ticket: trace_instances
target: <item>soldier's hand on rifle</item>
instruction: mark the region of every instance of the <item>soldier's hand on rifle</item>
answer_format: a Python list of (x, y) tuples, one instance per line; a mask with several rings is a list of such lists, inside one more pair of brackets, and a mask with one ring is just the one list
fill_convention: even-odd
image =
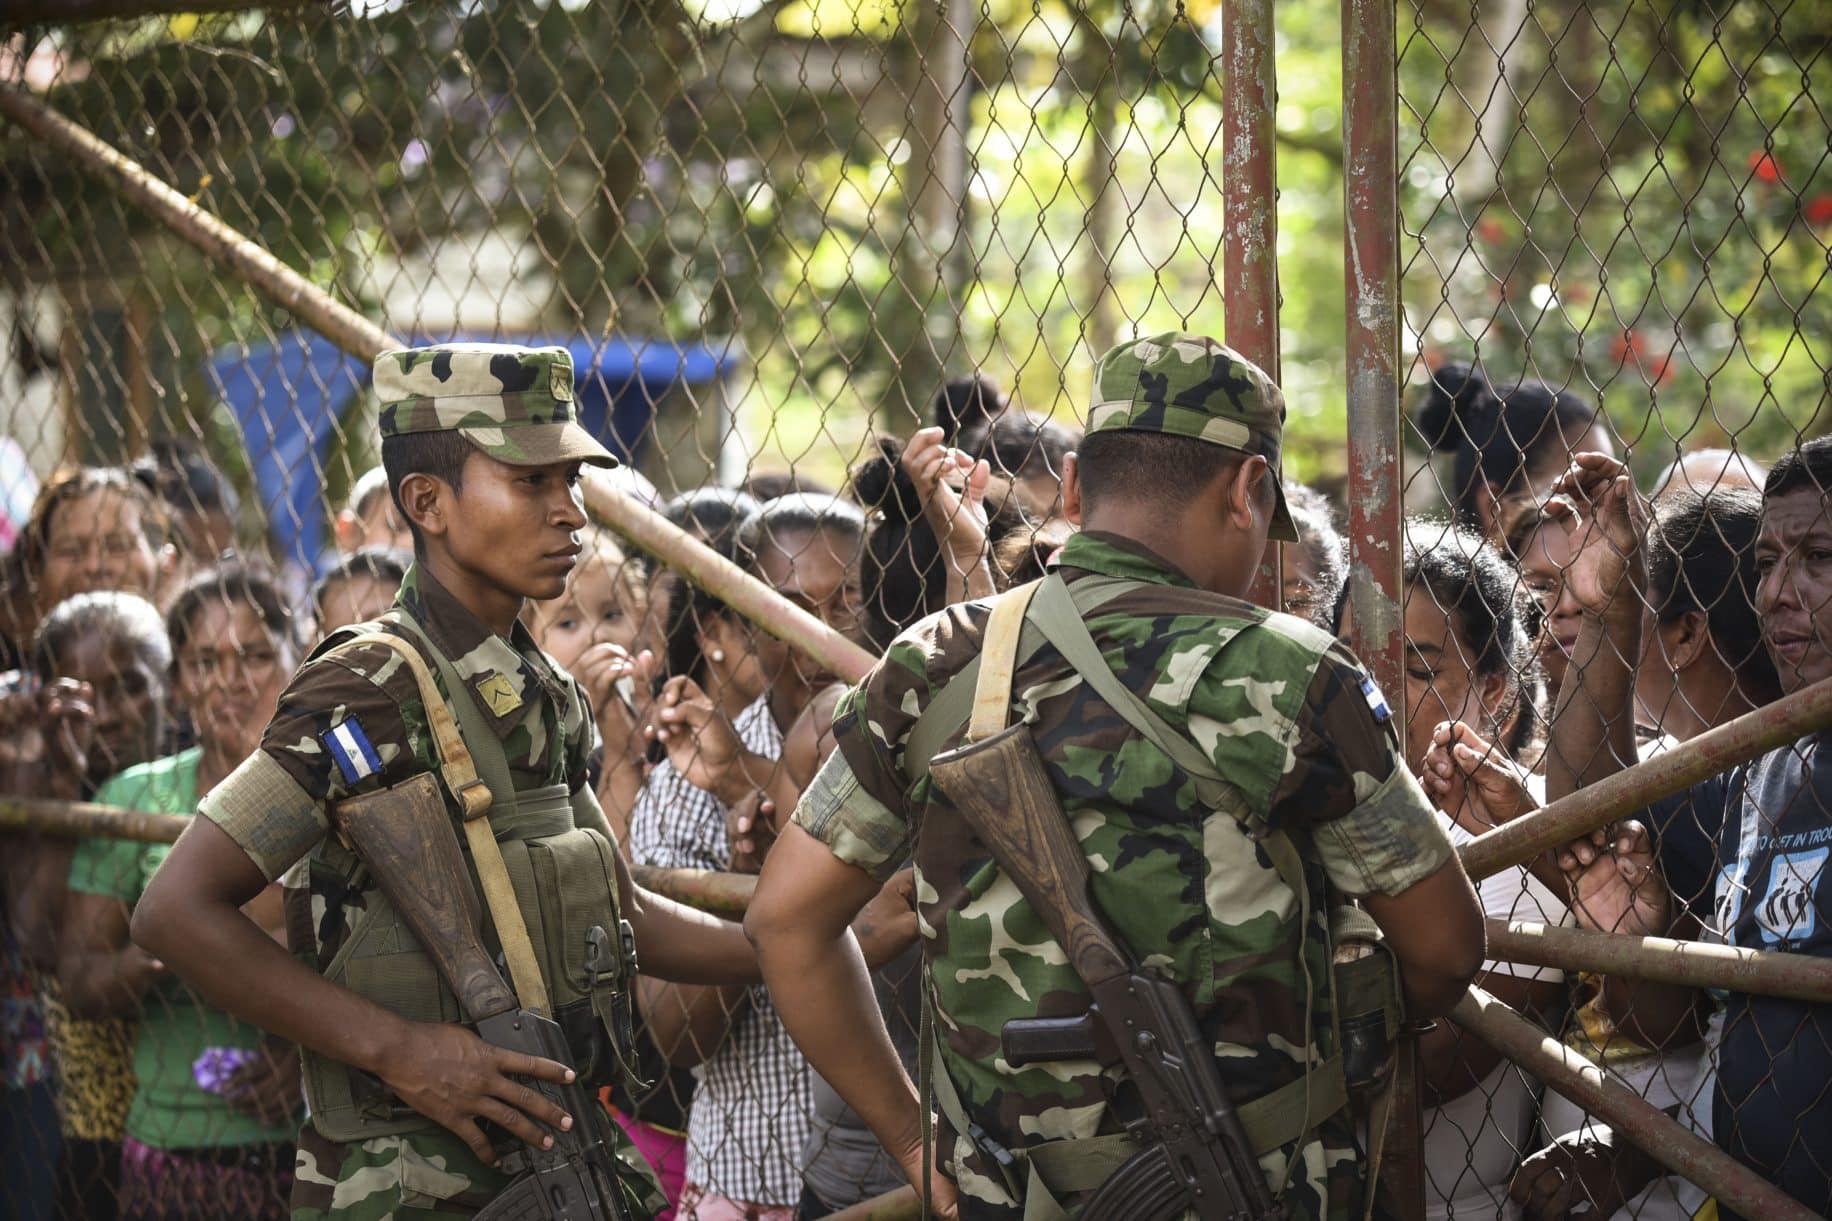
[(1602, 453), (1580, 453), (1554, 486), (1553, 495), (1546, 505), (1547, 514), (1560, 522), (1572, 538), (1574, 558), (1564, 574), (1565, 585), (1586, 612), (1599, 615), (1613, 610), (1640, 618), (1640, 599), (1624, 597), (1639, 591), (1645, 584), (1642, 544), (1651, 526), (1648, 507), (1623, 463)]
[(517, 1077), (534, 1077), (560, 1084), (571, 1082), (574, 1072), (563, 1064), (491, 1046), (464, 1026), (409, 1023), (395, 1053), (386, 1057), (378, 1074), (404, 1103), (458, 1135), (484, 1163), (494, 1165), (499, 1159), (478, 1121), (491, 1121), (530, 1146), (551, 1148), (553, 1137), (543, 1129), (570, 1130), (574, 1119)]
[(1599, 931), (1661, 937), (1669, 935), (1673, 916), (1671, 892), (1655, 864), (1651, 838), (1644, 825), (1629, 820), (1569, 842), (1558, 853), (1558, 863), (1572, 888), (1571, 908), (1583, 927)]

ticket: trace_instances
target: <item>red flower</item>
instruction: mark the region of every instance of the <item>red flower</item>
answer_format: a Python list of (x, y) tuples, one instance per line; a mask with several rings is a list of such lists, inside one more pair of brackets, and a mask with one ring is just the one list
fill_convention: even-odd
[(1782, 177), (1780, 168), (1770, 153), (1759, 150), (1750, 154), (1749, 166), (1755, 178), (1765, 183), (1776, 184), (1780, 182)]
[(1802, 210), (1803, 216), (1807, 224), (1816, 228), (1832, 225), (1832, 193), (1818, 195), (1805, 203)]
[(1491, 217), (1485, 216), (1478, 221), (1475, 227), (1476, 234), (1481, 240), (1493, 244), (1498, 244), (1505, 240), (1506, 235), (1504, 227), (1501, 222)]

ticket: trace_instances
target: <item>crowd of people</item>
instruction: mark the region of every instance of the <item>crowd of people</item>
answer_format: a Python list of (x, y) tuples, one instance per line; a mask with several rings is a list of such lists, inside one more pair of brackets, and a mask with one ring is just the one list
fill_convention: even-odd
[[(1818, 627), (1832, 577), (1832, 441), (1811, 441), (1766, 468), (1741, 454), (1690, 452), (1643, 490), (1622, 462), (1605, 415), (1572, 391), (1449, 365), (1434, 371), (1412, 418), (1448, 471), (1445, 511), (1407, 521), (1403, 551), (1405, 662), (1401, 754), (1458, 844), (1832, 674), (1832, 626)], [(320, 640), (387, 611), (414, 567), (413, 540), (381, 467), (358, 479), (332, 522), (339, 555), (305, 592), (237, 540), (238, 500), (200, 451), (168, 443), (128, 468), (72, 468), (44, 486), (0, 582), (0, 792), (187, 816), (259, 746), (291, 676)], [(0, 981), (6, 1077), (0, 1215), (127, 1219), (284, 1216), (294, 1176), (317, 1172), (295, 1149), (305, 1106), (297, 1050), (213, 1005), (129, 937), (134, 910), (170, 847), (122, 838), (12, 835), (6, 839)], [(622, 850), (637, 865), (756, 873), (829, 752), (843, 684), (807, 657), (589, 523), (562, 593), (522, 612), (531, 639), (583, 687), (599, 744), (587, 774)], [(948, 383), (909, 438), (883, 438), (842, 489), (784, 475), (650, 499), (657, 512), (841, 634), (880, 654), (925, 615), (1035, 579), (1075, 531), (1060, 485), (1080, 430), (1021, 409), (984, 377)], [(899, 1164), (810, 1065), (761, 984), (669, 983), (645, 976), (637, 990), (637, 1072), (600, 1099), (658, 1175), (670, 1218), (819, 1218), (899, 1186)], [(1545, 860), (1483, 879), (1477, 895), (1486, 917), (1825, 955), (1832, 925), (1817, 922), (1832, 813), (1814, 799), (1813, 738), (1710, 781)], [(1832, 1027), (1806, 1004), (1489, 961), (1478, 982), (1614, 1077), (1822, 1213), (1832, 1209), (1832, 1158), (1824, 1139)], [(1430, 1217), (1694, 1216), (1701, 1196), (1482, 1042), (1444, 1020), (1420, 1039)], [(1282, 609), (1351, 641), (1347, 552), (1332, 499), (1288, 480), (1282, 489), (1299, 541), (1281, 548)], [(920, 949), (894, 946), (872, 982), (905, 1070), (917, 1072), (922, 980)], [(325, 955), (337, 913), (282, 902), (304, 883), (288, 874), (245, 905), (247, 915), (296, 956)]]

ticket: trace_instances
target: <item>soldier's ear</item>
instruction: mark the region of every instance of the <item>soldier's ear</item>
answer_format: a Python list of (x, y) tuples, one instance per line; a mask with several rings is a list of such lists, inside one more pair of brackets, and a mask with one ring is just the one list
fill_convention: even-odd
[(1079, 458), (1077, 453), (1071, 452), (1065, 455), (1061, 483), (1062, 512), (1065, 519), (1078, 528), (1082, 527), (1083, 504), (1079, 476)]
[(402, 508), (410, 523), (417, 528), (422, 537), (441, 537), (447, 532), (448, 523), (445, 511), (445, 502), (450, 493), (449, 485), (435, 476), (422, 472), (413, 472), (403, 477), (399, 489), (399, 497)]
[(1249, 455), (1231, 468), (1223, 480), (1226, 518), (1239, 529), (1249, 530), (1253, 527), (1255, 514), (1267, 515), (1265, 485), (1270, 469), (1265, 459), (1257, 455)]

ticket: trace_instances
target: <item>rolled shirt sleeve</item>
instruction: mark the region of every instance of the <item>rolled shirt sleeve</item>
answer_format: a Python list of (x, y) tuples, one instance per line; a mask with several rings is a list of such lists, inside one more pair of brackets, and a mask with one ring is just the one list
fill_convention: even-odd
[[(336, 800), (389, 787), (430, 769), (431, 742), (420, 716), (412, 727), (404, 720), (401, 705), (384, 684), (392, 674), (405, 673), (391, 651), (382, 646), (355, 646), (306, 664), (282, 694), (258, 749), (200, 801), (199, 814), (217, 824), (241, 847), (269, 881), (276, 880), (323, 839), (329, 828), (328, 809)], [(359, 763), (355, 774), (338, 762), (325, 742), (328, 734), (348, 721), (373, 750), (373, 760)]]
[(1273, 825), (1301, 826), (1310, 833), (1318, 858), (1334, 884), (1349, 895), (1396, 895), (1435, 873), (1455, 852), (1438, 816), (1400, 754), (1393, 711), (1358, 661), (1338, 644), (1321, 659), (1305, 694), (1305, 712), (1297, 718), (1286, 770), (1274, 789), (1270, 814)]

